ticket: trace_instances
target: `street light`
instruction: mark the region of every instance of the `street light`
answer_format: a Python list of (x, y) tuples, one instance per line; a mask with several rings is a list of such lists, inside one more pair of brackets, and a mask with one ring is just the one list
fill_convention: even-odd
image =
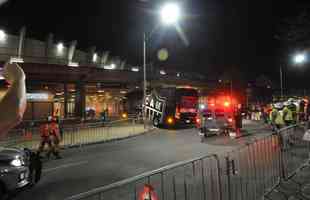
[[(162, 23), (166, 25), (169, 25), (176, 24), (180, 17), (180, 7), (175, 3), (168, 3), (164, 5), (160, 11), (160, 15)], [(146, 48), (148, 39), (150, 39), (151, 35), (147, 35), (145, 31), (143, 35), (143, 99), (142, 103), (146, 97), (147, 84), (146, 77)], [(145, 115), (145, 108), (143, 111), (143, 116), (144, 126), (146, 126)]]
[(295, 64), (303, 64), (306, 60), (306, 55), (303, 53), (299, 53), (298, 55), (297, 53), (294, 57), (294, 60), (293, 60)]
[(161, 10), (161, 19), (164, 24), (169, 25), (177, 23), (180, 17), (180, 10), (179, 6), (175, 3), (168, 3), (164, 5)]
[(0, 41), (5, 41), (6, 37), (6, 33), (2, 30), (0, 30)]
[[(307, 58), (306, 53), (298, 53), (294, 55), (292, 61), (295, 65), (300, 65), (304, 64), (307, 60)], [(281, 93), (281, 97), (283, 97), (283, 71), (281, 66), (280, 69), (280, 79)]]
[(93, 61), (94, 63), (97, 62), (97, 56), (98, 58), (97, 53), (94, 53), (93, 56)]
[(57, 44), (57, 50), (59, 53), (63, 53), (62, 52), (64, 48), (63, 42), (62, 44), (61, 42)]

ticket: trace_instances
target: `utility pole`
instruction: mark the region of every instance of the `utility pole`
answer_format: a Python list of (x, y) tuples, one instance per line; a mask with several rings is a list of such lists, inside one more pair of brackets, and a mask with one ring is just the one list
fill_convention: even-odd
[(147, 86), (146, 77), (146, 42), (147, 38), (146, 37), (146, 33), (144, 33), (143, 36), (143, 93), (142, 108), (143, 116), (144, 128), (146, 128), (146, 115), (144, 106), (146, 95)]

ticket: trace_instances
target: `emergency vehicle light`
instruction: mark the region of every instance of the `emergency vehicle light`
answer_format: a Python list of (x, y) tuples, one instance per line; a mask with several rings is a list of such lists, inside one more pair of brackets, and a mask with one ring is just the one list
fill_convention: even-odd
[(200, 119), (198, 117), (196, 120), (196, 123), (200, 123)]
[(226, 101), (225, 100), (224, 105), (225, 107), (229, 107), (230, 106), (230, 102)]

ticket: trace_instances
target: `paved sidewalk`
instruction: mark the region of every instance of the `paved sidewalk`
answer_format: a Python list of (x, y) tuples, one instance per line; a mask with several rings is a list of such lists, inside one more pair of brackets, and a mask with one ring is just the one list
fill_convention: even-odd
[(309, 144), (302, 139), (304, 133), (304, 129), (299, 129), (299, 131), (289, 135), (289, 134), (283, 137), (284, 148), (282, 151), (282, 162), (284, 166), (280, 172), (281, 174), (285, 174), (285, 181), (284, 177), (275, 188), (267, 195), (265, 199), (274, 200), (303, 200), (310, 199), (310, 175)]
[(290, 179), (286, 181), (284, 181), (269, 194), (266, 199), (275, 200), (297, 200), (310, 199), (310, 165), (305, 165), (295, 176)]

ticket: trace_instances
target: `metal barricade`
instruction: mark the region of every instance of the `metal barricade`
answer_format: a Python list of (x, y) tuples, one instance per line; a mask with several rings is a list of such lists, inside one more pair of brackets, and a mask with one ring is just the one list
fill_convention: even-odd
[[(211, 155), (170, 165), (151, 172), (145, 173), (129, 179), (115, 183), (105, 187), (98, 188), (88, 192), (69, 198), (67, 200), (75, 200), (79, 199), (88, 200), (94, 199), (101, 200), (109, 199), (110, 200), (141, 199), (141, 195), (150, 195), (154, 200), (159, 199), (166, 200), (171, 199), (175, 200), (188, 199), (202, 200), (207, 199), (222, 199), (220, 188), (221, 188), (221, 183), (219, 178), (220, 174), (220, 164), (216, 155)], [(145, 187), (147, 187), (151, 186), (149, 191), (145, 191)]]
[[(79, 124), (61, 127), (61, 139), (60, 146), (66, 148), (66, 147), (79, 146), (97, 143), (126, 138), (141, 134), (151, 129), (151, 126), (144, 128), (143, 124), (137, 123), (135, 119), (126, 119), (124, 120), (120, 120), (107, 123), (99, 122), (100, 123)], [(37, 149), (39, 145), (41, 139), (40, 137), (39, 128), (29, 128), (27, 129), (23, 129), (13, 130), (8, 133), (6, 138), (2, 139), (0, 145), (6, 147), (15, 147), (22, 148)]]
[(283, 170), (282, 174), (283, 178), (287, 180), (288, 179), (293, 176), (300, 167), (309, 160), (309, 144), (308, 142), (303, 140), (303, 137), (305, 132), (305, 128), (302, 126), (293, 126), (293, 127), (282, 129), (279, 134), (280, 134), (282, 145), (282, 160)]
[(227, 154), (223, 159), (223, 165), (225, 169), (224, 180), (226, 188), (224, 188), (225, 199), (230, 200), (252, 200), (261, 199), (267, 190), (279, 182), (279, 178), (281, 174), (281, 149), (278, 135), (272, 135), (256, 141), (254, 142)]
[(219, 155), (211, 155), (190, 160), (167, 166), (157, 170), (139, 175), (110, 185), (94, 189), (90, 191), (71, 197), (65, 200), (88, 200), (92, 199), (103, 200), (112, 200), (116, 199), (121, 200), (140, 200), (142, 188), (150, 185), (159, 200), (185, 200), (189, 199), (198, 200), (204, 200), (208, 199), (217, 200), (253, 200), (262, 199), (267, 193), (284, 179), (289, 177), (301, 164), (307, 160), (308, 153), (307, 144), (301, 140), (304, 132), (300, 126), (292, 126), (273, 134), (245, 145), (231, 152)]

